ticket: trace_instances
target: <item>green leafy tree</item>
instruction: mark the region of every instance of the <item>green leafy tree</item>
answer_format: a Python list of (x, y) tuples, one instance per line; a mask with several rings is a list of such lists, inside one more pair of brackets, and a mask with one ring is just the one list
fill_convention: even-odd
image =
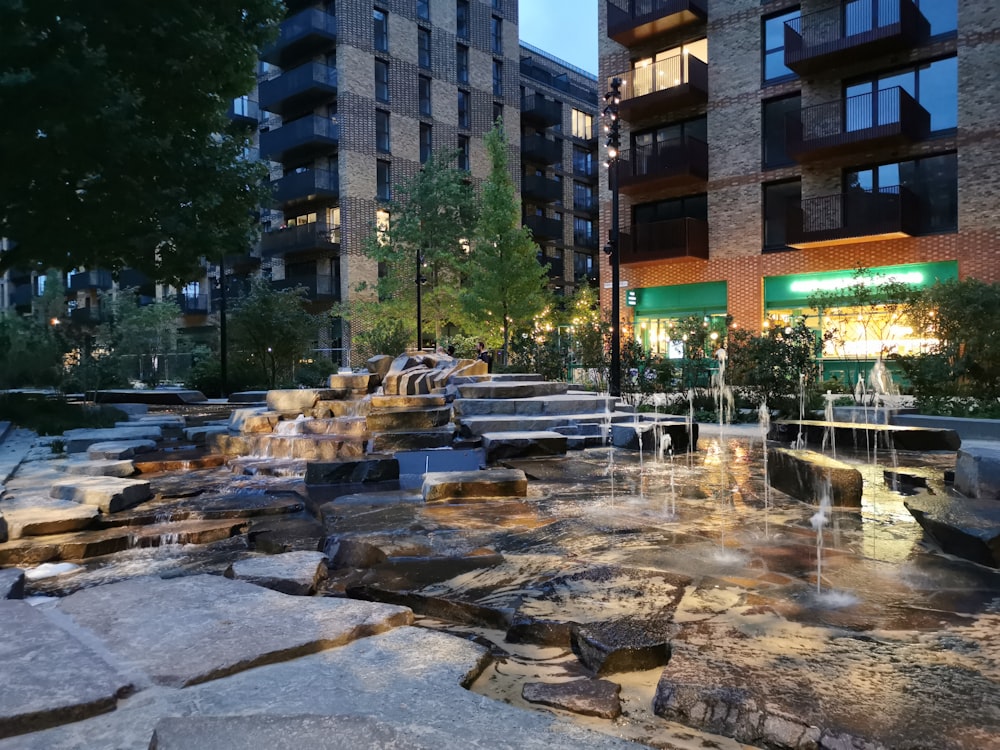
[(519, 207), (507, 160), (508, 143), (501, 126), (498, 122), (484, 139), (490, 162), (490, 173), (481, 191), (479, 217), (476, 227), (474, 247), (470, 257), (469, 274), (463, 296), (465, 310), (486, 329), (501, 333), (502, 347), (506, 351), (510, 344), (511, 326), (524, 327), (550, 303), (551, 297), (546, 288), (547, 280), (546, 268), (537, 263), (537, 247), (531, 237), (530, 230), (521, 225)]
[(24, 387), (54, 387), (61, 383), (63, 375), (63, 363), (66, 346), (60, 329), (46, 321), (29, 316), (0, 316), (0, 389)]
[(744, 329), (730, 331), (727, 340), (727, 375), (730, 382), (739, 388), (741, 394), (757, 405), (763, 403), (789, 414), (795, 414), (797, 410), (797, 397), (801, 383), (809, 390), (815, 390), (819, 370), (816, 358), (816, 335), (801, 318), (785, 328), (770, 327), (758, 335)]
[(304, 358), (308, 358), (318, 330), (319, 320), (304, 309), (305, 289), (300, 287), (275, 291), (266, 281), (258, 279), (252, 282), (248, 294), (239, 300), (228, 320), (228, 336), (231, 349), (237, 360), (241, 354), (245, 363), (257, 372), (262, 384), (271, 388), (294, 383), (296, 365)]
[(101, 307), (108, 312), (110, 320), (98, 327), (97, 341), (100, 348), (113, 353), (125, 376), (133, 376), (150, 386), (155, 386), (164, 378), (170, 375), (168, 364), (169, 358), (177, 353), (177, 334), (181, 311), (177, 303), (169, 300), (155, 301), (147, 305), (140, 305), (137, 292), (133, 287), (102, 294)]
[(5, 38), (0, 46), (0, 109), (4, 114), (0, 151), (4, 156), (4, 179), (0, 181), (0, 235), (15, 240), (15, 246), (0, 257), (0, 269), (40, 265), (65, 271), (78, 267), (140, 270), (153, 279), (180, 283), (193, 277), (202, 257), (248, 247), (254, 236), (252, 213), (261, 202), (262, 165), (241, 158), (249, 134), (231, 127), (225, 113), (232, 100), (252, 90), (259, 47), (270, 39), (285, 9), (279, 0), (153, 0), (113, 4), (72, 0), (1, 0), (0, 21)]

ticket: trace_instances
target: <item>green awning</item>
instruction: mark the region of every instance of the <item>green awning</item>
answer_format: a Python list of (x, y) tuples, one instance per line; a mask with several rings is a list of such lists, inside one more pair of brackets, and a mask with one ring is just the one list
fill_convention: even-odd
[(640, 288), (627, 291), (628, 304), (632, 305), (631, 297), (634, 293), (634, 306), (637, 317), (648, 317), (679, 318), (694, 315), (703, 315), (724, 314), (728, 311), (727, 282), (720, 281), (680, 285)]

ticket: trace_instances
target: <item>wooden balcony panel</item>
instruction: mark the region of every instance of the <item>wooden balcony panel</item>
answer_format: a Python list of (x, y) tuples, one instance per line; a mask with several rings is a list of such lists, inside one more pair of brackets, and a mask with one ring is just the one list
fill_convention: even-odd
[(708, 64), (692, 55), (678, 55), (619, 75), (623, 82), (621, 102), (619, 106), (620, 116), (627, 120), (637, 120), (664, 113), (672, 109), (706, 103), (708, 98)]
[(661, 34), (686, 26), (706, 21), (708, 16), (706, 0), (626, 0), (624, 8), (612, 0), (607, 0), (607, 33), (610, 38), (625, 46), (630, 46), (640, 42), (647, 41)]
[(632, 265), (656, 262), (688, 260), (709, 260), (708, 225), (704, 219), (685, 218), (634, 225), (623, 233), (620, 243), (620, 261), (622, 265)]
[(787, 245), (799, 249), (806, 249), (912, 237), (917, 233), (919, 226), (918, 203), (914, 195), (903, 187), (891, 187), (875, 192), (860, 190), (803, 200), (800, 207), (794, 207), (789, 211), (786, 228)]

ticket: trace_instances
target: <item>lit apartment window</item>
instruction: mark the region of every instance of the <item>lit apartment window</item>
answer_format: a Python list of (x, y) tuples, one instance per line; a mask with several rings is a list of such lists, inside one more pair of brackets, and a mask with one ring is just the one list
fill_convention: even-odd
[(377, 182), (376, 195), (377, 199), (387, 201), (391, 200), (391, 164), (387, 161), (377, 160)]
[(373, 24), (374, 48), (378, 51), (385, 52), (389, 52), (388, 35), (388, 21), (386, 12), (377, 8), (373, 10)]
[(576, 109), (572, 109), (572, 135), (577, 138), (584, 139), (588, 139), (592, 137), (593, 133), (593, 121), (591, 115)]
[(375, 96), (377, 101), (387, 103), (390, 101), (389, 88), (389, 65), (387, 61), (375, 59)]
[(764, 19), (763, 38), (763, 79), (764, 83), (770, 83), (795, 78), (796, 74), (784, 65), (784, 23), (800, 17), (800, 11), (797, 9)]
[(418, 19), (429, 21), (430, 19), (430, 4), (429, 0), (416, 0), (416, 13)]
[(389, 239), (390, 222), (391, 218), (389, 210), (379, 209), (376, 212), (376, 219), (375, 223), (377, 240), (379, 244), (384, 246), (388, 243)]
[(471, 142), (469, 136), (460, 135), (458, 138), (458, 168), (464, 171), (470, 171), (470, 154)]
[(456, 74), (458, 83), (465, 84), (469, 84), (469, 47), (459, 44), (456, 47)]
[(502, 19), (496, 16), (491, 16), (491, 49), (494, 54), (503, 54)]
[(469, 92), (460, 89), (458, 92), (458, 127), (466, 129), (470, 128), (470, 96)]
[(501, 61), (497, 60), (493, 60), (492, 68), (493, 80), (493, 95), (497, 97), (503, 97), (503, 65)]
[(431, 34), (430, 30), (420, 28), (418, 31), (418, 63), (421, 68), (427, 69), (431, 69)]
[(425, 123), (420, 123), (419, 128), (419, 158), (421, 164), (426, 163), (431, 157), (433, 145), (432, 136), (432, 125)]
[(420, 76), (418, 80), (418, 93), (419, 111), (420, 115), (428, 117), (432, 115), (431, 95), (432, 87), (431, 78), (424, 76)]
[(390, 117), (389, 112), (381, 110), (376, 110), (376, 144), (378, 152), (383, 153), (390, 153), (391, 149), (390, 144)]
[(661, 50), (653, 56), (636, 60), (633, 64), (631, 88), (623, 93), (626, 97), (632, 98), (681, 85), (690, 82), (691, 57), (703, 63), (708, 63), (708, 39), (702, 38), (677, 47)]
[(461, 39), (469, 39), (470, 14), (470, 4), (469, 0), (456, 0), (456, 36)]

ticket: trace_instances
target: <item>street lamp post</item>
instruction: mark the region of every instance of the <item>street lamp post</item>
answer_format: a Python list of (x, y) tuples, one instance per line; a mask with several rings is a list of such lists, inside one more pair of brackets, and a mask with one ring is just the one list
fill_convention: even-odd
[(416, 319), (417, 351), (423, 351), (422, 328), (422, 286), (426, 282), (426, 278), (423, 274), (423, 253), (419, 248), (416, 253), (416, 272), (415, 276), (416, 292)]
[(619, 118), (620, 92), (622, 79), (614, 76), (610, 82), (610, 89), (604, 96), (606, 104), (603, 113), (606, 118), (605, 129), (607, 135), (606, 144), (608, 152), (607, 164), (612, 198), (611, 215), (611, 226), (607, 243), (603, 251), (608, 255), (612, 273), (611, 314), (612, 322), (611, 359), (609, 378), (609, 396), (617, 397), (621, 395), (621, 333), (620, 310), (620, 246), (619, 201), (620, 122)]

